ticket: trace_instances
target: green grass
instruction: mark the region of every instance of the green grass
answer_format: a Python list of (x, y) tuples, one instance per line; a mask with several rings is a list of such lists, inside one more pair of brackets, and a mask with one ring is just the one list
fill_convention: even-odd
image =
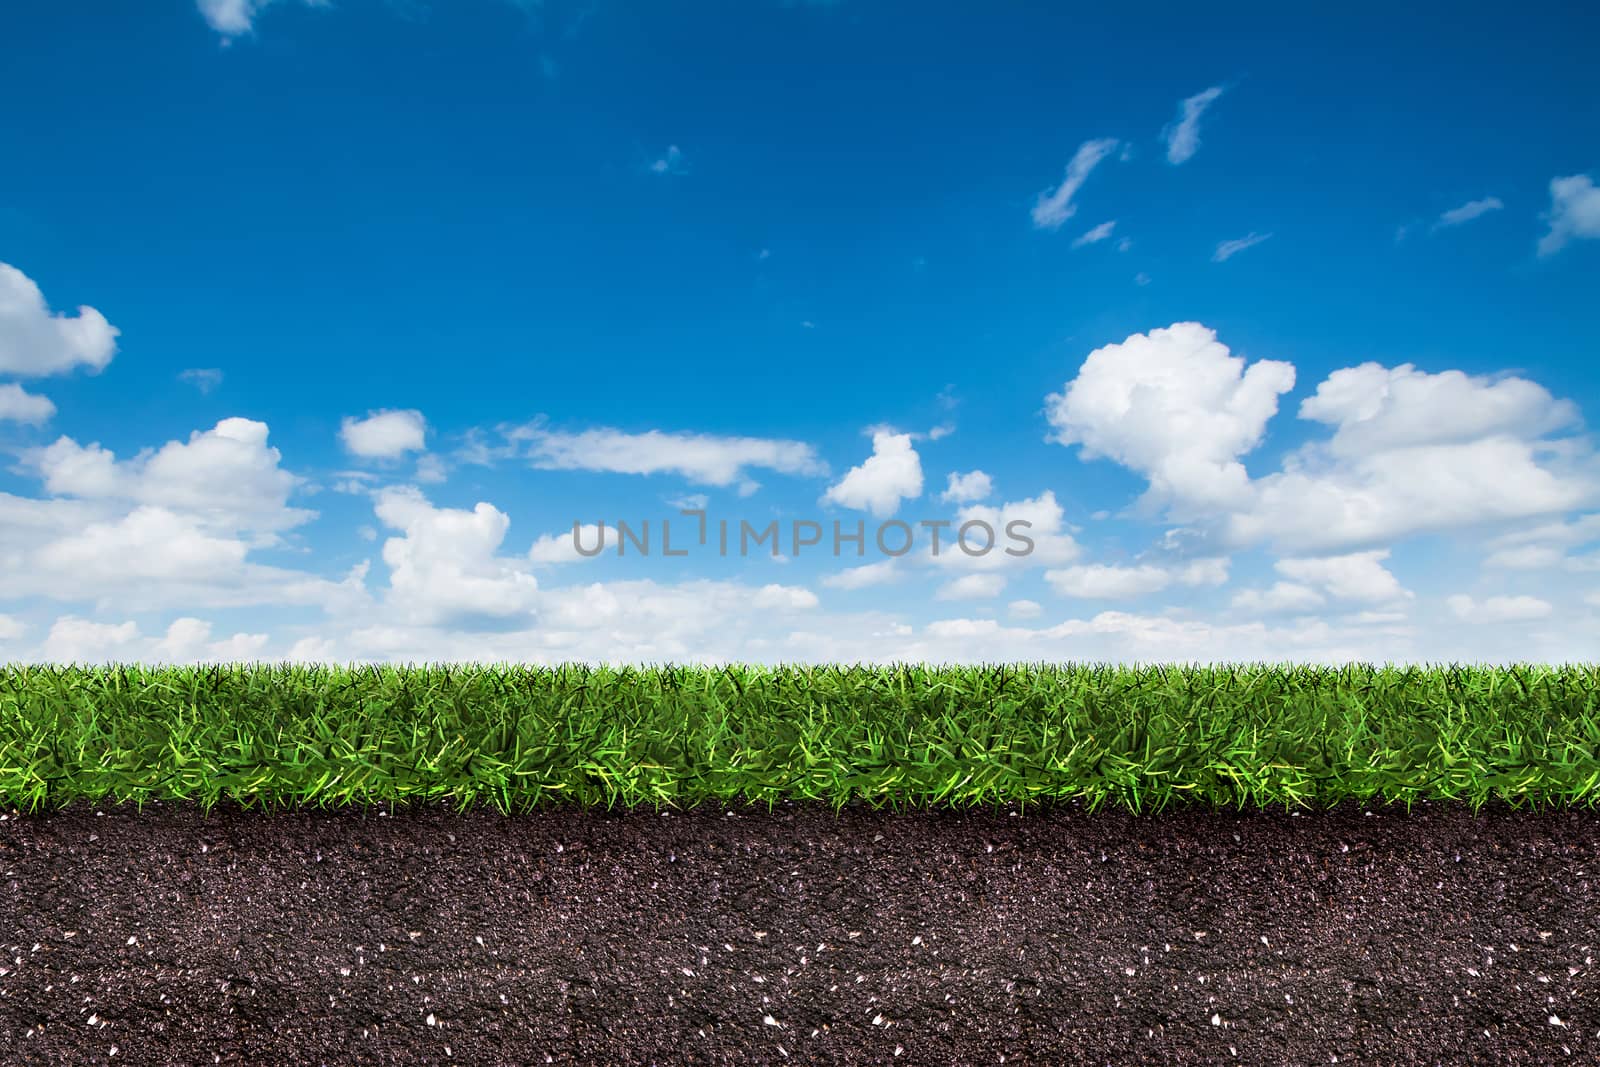
[(1498, 801), (1531, 806), (1592, 805), (1600, 788), (1600, 666), (1289, 667), (1260, 664), (1186, 667), (1085, 665), (964, 668), (619, 668), (223, 666), (190, 668), (0, 667), (0, 805), (36, 811), (79, 800), (231, 802), (269, 808), (425, 801), (513, 810), (551, 803), (616, 806), (807, 800), (894, 806), (1022, 804), (1072, 800), (1149, 812), (1172, 804), (1320, 807), (1342, 802)]

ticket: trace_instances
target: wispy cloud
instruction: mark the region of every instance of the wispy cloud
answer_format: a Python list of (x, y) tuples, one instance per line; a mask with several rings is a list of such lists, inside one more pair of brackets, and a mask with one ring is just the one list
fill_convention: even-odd
[(222, 370), (215, 368), (193, 368), (182, 371), (178, 376), (179, 380), (194, 386), (203, 394), (207, 394), (221, 384), (224, 376)]
[(1443, 212), (1430, 228), (1434, 231), (1458, 226), (1478, 218), (1493, 211), (1501, 210), (1504, 206), (1501, 200), (1493, 196), (1467, 202), (1456, 208)]
[(526, 456), (536, 468), (638, 474), (675, 473), (701, 484), (725, 487), (745, 479), (746, 467), (763, 468), (789, 474), (824, 474), (828, 470), (810, 445), (798, 441), (654, 431), (628, 433), (617, 429), (601, 428), (575, 433), (552, 432), (535, 424), (511, 430), (507, 435), (514, 445), (526, 449)]
[(1080, 145), (1067, 167), (1064, 179), (1055, 189), (1040, 194), (1032, 210), (1032, 218), (1036, 228), (1055, 230), (1076, 213), (1077, 206), (1071, 201), (1095, 167), (1115, 149), (1119, 141), (1108, 138), (1087, 141)]
[(1253, 232), (1244, 237), (1219, 243), (1212, 258), (1213, 262), (1224, 262), (1235, 255), (1267, 240), (1273, 236), (1271, 233), (1261, 234)]
[(1089, 230), (1073, 241), (1071, 247), (1076, 248), (1106, 240), (1111, 236), (1115, 225), (1115, 219), (1100, 224)]
[(1198, 128), (1201, 116), (1224, 91), (1221, 86), (1214, 86), (1181, 101), (1178, 120), (1163, 129), (1162, 137), (1167, 146), (1167, 158), (1169, 163), (1175, 165), (1182, 164), (1195, 154), (1200, 144)]
[(675, 145), (669, 145), (664, 155), (651, 163), (648, 168), (652, 173), (664, 175), (683, 175), (688, 173), (688, 166), (679, 147)]

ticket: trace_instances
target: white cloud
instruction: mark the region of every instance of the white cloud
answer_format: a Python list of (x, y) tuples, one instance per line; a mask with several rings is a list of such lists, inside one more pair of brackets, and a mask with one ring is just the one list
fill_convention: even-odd
[(1524, 545), (1518, 547), (1502, 549), (1492, 553), (1484, 559), (1484, 567), (1508, 569), (1546, 569), (1558, 566), (1567, 557), (1561, 549), (1552, 545)]
[(1584, 441), (1541, 436), (1577, 422), (1577, 408), (1521, 378), (1469, 377), (1455, 370), (1427, 375), (1408, 364), (1389, 369), (1372, 362), (1334, 372), (1301, 404), (1299, 417), (1333, 427), (1332, 439), (1312, 442), (1286, 455), (1281, 471), (1251, 480), (1241, 459), (1260, 442), (1281, 394), (1293, 387), (1295, 369), (1285, 362), (1261, 361), (1247, 369), (1200, 324), (1182, 323), (1093, 351), (1065, 392), (1047, 397), (1047, 411), (1058, 442), (1083, 445), (1083, 458), (1108, 457), (1150, 481), (1140, 507), (1166, 506), (1232, 548), (1270, 540), (1285, 554), (1315, 556), (1374, 547), (1407, 535), (1558, 514), (1600, 499), (1600, 487)]
[(484, 617), (505, 618), (533, 614), (538, 586), (525, 561), (496, 556), (509, 527), (509, 518), (490, 504), (481, 501), (471, 510), (435, 508), (414, 488), (383, 489), (376, 496), (375, 514), (384, 525), (404, 535), (386, 539), (381, 554), (391, 573), (385, 601), (401, 621), (419, 626)]
[[(578, 551), (571, 530), (563, 533), (547, 534), (537, 538), (527, 554), (531, 562), (542, 564), (554, 564), (576, 562), (597, 558), (597, 554), (586, 556)], [(602, 532), (598, 524), (580, 524), (578, 543), (589, 552), (601, 544)], [(614, 530), (605, 535), (608, 544), (612, 544), (617, 535)]]
[(1538, 255), (1543, 256), (1553, 255), (1574, 238), (1600, 238), (1600, 187), (1595, 186), (1589, 175), (1584, 174), (1554, 179), (1550, 182), (1551, 208), (1545, 217), (1550, 229), (1538, 244)]
[(1120, 599), (1142, 596), (1165, 589), (1175, 582), (1185, 586), (1220, 585), (1228, 580), (1228, 560), (1221, 558), (1199, 559), (1180, 566), (1162, 566), (1151, 564), (1128, 566), (1100, 564), (1077, 565), (1062, 569), (1046, 571), (1044, 577), (1057, 593), (1064, 596), (1091, 599)]
[(1063, 392), (1046, 397), (1048, 419), (1056, 432), (1051, 439), (1065, 445), (1080, 444), (1083, 459), (1109, 458), (1148, 477), (1151, 499), (1166, 498), (1209, 506), (1243, 506), (1249, 500), (1249, 479), (1239, 457), (1260, 443), (1267, 421), (1276, 413), (1278, 396), (1293, 388), (1295, 374), (1290, 363), (1260, 360), (1246, 368), (1244, 359), (1231, 355), (1212, 330), (1191, 321), (1133, 336), (1092, 351)]
[(1336, 427), (1331, 441), (1310, 443), (1285, 459), (1284, 469), (1254, 483), (1255, 499), (1226, 520), (1226, 539), (1237, 545), (1269, 538), (1290, 551), (1319, 552), (1391, 542), (1403, 536), (1562, 513), (1594, 500), (1600, 489), (1577, 443), (1541, 439), (1542, 435), (1577, 422), (1577, 408), (1522, 378), (1469, 377), (1456, 370), (1427, 375), (1407, 365), (1389, 369), (1370, 363), (1332, 373), (1300, 407), (1300, 417)]
[[(1077, 558), (1080, 549), (1064, 524), (1064, 512), (1051, 491), (1045, 491), (1037, 497), (1004, 503), (998, 506), (975, 504), (960, 509), (948, 527), (940, 531), (940, 554), (920, 557), (938, 565), (960, 570), (983, 571), (1018, 569), (1067, 563)], [(957, 541), (961, 528), (969, 522), (981, 522), (994, 532), (995, 544), (992, 550), (980, 555), (972, 555), (962, 550)], [(987, 534), (978, 526), (969, 531), (969, 544), (975, 552), (986, 542)], [(1007, 534), (1011, 523), (1028, 523), (1015, 528), (1015, 537)], [(1027, 553), (1019, 556), (1007, 555), (1008, 548)], [(1025, 537), (1033, 544), (1030, 550), (1018, 537)]]
[(222, 370), (215, 368), (192, 368), (182, 371), (178, 376), (179, 380), (192, 385), (203, 394), (208, 394), (222, 383), (224, 376)]
[(991, 494), (993, 487), (991, 477), (980, 469), (964, 473), (951, 472), (948, 476), (947, 489), (941, 494), (940, 501), (948, 503), (965, 503), (985, 499)]
[(962, 600), (991, 599), (1000, 595), (1008, 582), (1004, 575), (993, 573), (974, 573), (952, 580), (940, 587), (936, 594), (936, 599), (945, 601)]
[(269, 429), (265, 423), (241, 418), (222, 419), (210, 431), (193, 431), (187, 443), (171, 441), (158, 450), (144, 450), (130, 460), (118, 461), (113, 453), (96, 443), (84, 446), (65, 435), (49, 446), (24, 453), (24, 461), (39, 472), (49, 493), (86, 500), (119, 501), (162, 507), (191, 515), (198, 522), (215, 530), (273, 532), (302, 524), (315, 513), (287, 507), (287, 499), (300, 480), (279, 466), (281, 453), (267, 444)]
[(1162, 137), (1167, 146), (1167, 158), (1169, 163), (1175, 165), (1181, 164), (1193, 156), (1198, 149), (1200, 142), (1198, 128), (1200, 118), (1207, 109), (1224, 92), (1221, 86), (1213, 86), (1183, 100), (1180, 105), (1178, 119), (1162, 130)]
[(101, 663), (124, 662), (189, 664), (202, 663), (248, 662), (259, 659), (269, 639), (265, 634), (237, 633), (225, 639), (212, 641), (212, 623), (193, 617), (181, 617), (173, 621), (160, 639), (143, 636), (136, 622), (103, 623), (68, 615), (55, 620), (41, 649), (42, 659), (53, 662)]
[(783, 612), (794, 611), (802, 611), (817, 607), (819, 603), (817, 596), (809, 590), (800, 587), (775, 584), (768, 584), (757, 590), (751, 599), (752, 605), (759, 610), (770, 610)]
[(79, 581), (110, 585), (141, 579), (204, 581), (221, 577), (237, 569), (244, 562), (249, 546), (237, 539), (212, 535), (199, 528), (192, 520), (164, 508), (143, 505), (120, 519), (92, 524), (42, 547), (35, 556), (36, 562), (48, 570), (73, 573)]
[(1055, 189), (1040, 194), (1032, 210), (1032, 218), (1036, 228), (1055, 230), (1076, 213), (1077, 207), (1072, 200), (1091, 172), (1118, 144), (1117, 139), (1099, 139), (1087, 141), (1080, 145), (1067, 167), (1064, 179)]
[(1335, 598), (1375, 603), (1388, 603), (1414, 596), (1403, 588), (1393, 574), (1380, 563), (1390, 555), (1389, 549), (1382, 549), (1344, 555), (1320, 558), (1280, 559), (1274, 565), (1277, 571), (1304, 584), (1318, 587)]
[(1453, 370), (1432, 374), (1420, 371), (1408, 363), (1390, 369), (1371, 361), (1336, 371), (1318, 385), (1315, 395), (1301, 402), (1299, 417), (1337, 428), (1328, 448), (1335, 456), (1355, 457), (1380, 451), (1428, 445), (1458, 444), (1508, 433), (1539, 436), (1580, 421), (1578, 409), (1571, 401), (1556, 401), (1546, 389), (1526, 379), (1510, 377), (1498, 381)]
[(1100, 224), (1092, 228), (1073, 241), (1071, 247), (1077, 248), (1106, 240), (1111, 237), (1115, 224), (1115, 219)]
[(651, 172), (664, 175), (682, 175), (688, 173), (688, 167), (681, 151), (677, 145), (669, 145), (663, 156), (652, 162), (649, 168)]
[(922, 494), (923, 478), (919, 455), (912, 446), (912, 434), (880, 430), (873, 433), (873, 454), (860, 465), (850, 469), (839, 482), (827, 489), (821, 501), (868, 512), (879, 518), (894, 515), (902, 501)]
[(884, 584), (894, 580), (900, 573), (896, 559), (891, 558), (879, 562), (852, 567), (824, 577), (820, 580), (825, 587), (852, 590)]
[(164, 636), (154, 647), (154, 658), (161, 662), (180, 663), (233, 663), (257, 660), (270, 638), (265, 634), (237, 633), (224, 640), (212, 641), (213, 626), (210, 622), (192, 617), (181, 617), (170, 624)]
[(794, 475), (818, 475), (828, 471), (811, 446), (800, 441), (651, 431), (636, 434), (608, 428), (572, 433), (552, 432), (535, 425), (511, 430), (507, 437), (516, 445), (523, 446), (532, 465), (542, 469), (581, 470), (636, 474), (675, 473), (698, 483), (721, 487), (748, 480), (745, 468), (763, 468)]
[(1195, 559), (1176, 569), (1175, 578), (1181, 584), (1191, 586), (1219, 586), (1227, 583), (1229, 579), (1230, 561), (1224, 557)]
[(76, 317), (51, 312), (38, 285), (18, 268), (0, 262), (0, 373), (22, 376), (43, 376), (65, 373), (81, 365), (96, 373), (110, 363), (115, 353), (118, 332), (96, 308), (81, 306)]
[(339, 437), (344, 448), (352, 454), (365, 458), (395, 459), (410, 451), (424, 451), (428, 424), (421, 412), (414, 410), (385, 410), (368, 413), (365, 418), (345, 417), (342, 421)]
[(1458, 618), (1465, 622), (1478, 625), (1535, 620), (1550, 616), (1553, 606), (1546, 601), (1530, 596), (1492, 596), (1478, 603), (1464, 593), (1447, 597), (1446, 603)]
[(1220, 242), (1217, 246), (1212, 258), (1213, 262), (1221, 263), (1241, 252), (1270, 239), (1274, 235), (1270, 233), (1262, 234), (1253, 232), (1242, 238)]
[(1022, 619), (1031, 619), (1036, 618), (1042, 614), (1042, 606), (1035, 601), (1027, 599), (1020, 599), (1012, 602), (1008, 605), (1008, 612), (1013, 618)]
[(1476, 219), (1490, 212), (1503, 209), (1504, 205), (1497, 197), (1491, 197), (1470, 201), (1456, 208), (1443, 212), (1432, 225), (1432, 230), (1436, 231), (1442, 229), (1455, 227)]
[(1581, 516), (1570, 522), (1560, 521), (1521, 528), (1491, 539), (1487, 544), (1494, 549), (1484, 560), (1485, 567), (1511, 569), (1544, 569), (1562, 566), (1571, 571), (1600, 570), (1600, 556), (1582, 557), (1568, 556), (1567, 550), (1600, 540), (1600, 512)]
[(1047, 571), (1044, 577), (1059, 595), (1082, 598), (1117, 599), (1142, 596), (1165, 588), (1172, 580), (1167, 571), (1162, 568), (1150, 565), (1131, 567), (1097, 564), (1092, 564)]
[(1232, 597), (1231, 606), (1237, 610), (1262, 614), (1295, 613), (1308, 612), (1324, 604), (1326, 599), (1315, 590), (1297, 583), (1279, 581), (1266, 591), (1253, 589), (1243, 590)]
[(24, 623), (8, 615), (0, 614), (0, 641), (14, 641), (20, 638), (27, 632), (28, 628)]
[(118, 624), (99, 623), (73, 616), (66, 616), (57, 620), (51, 628), (43, 646), (45, 658), (57, 663), (85, 663), (131, 661), (134, 657), (128, 654), (140, 636), (137, 624), (131, 621)]
[[(227, 40), (249, 33), (253, 30), (255, 20), (262, 11), (273, 4), (277, 0), (196, 0), (196, 6), (208, 25)], [(301, 0), (308, 7), (327, 7), (333, 0)]]
[(19, 384), (0, 385), (0, 421), (13, 421), (28, 425), (41, 425), (54, 417), (56, 410), (55, 405), (46, 397), (28, 393)]

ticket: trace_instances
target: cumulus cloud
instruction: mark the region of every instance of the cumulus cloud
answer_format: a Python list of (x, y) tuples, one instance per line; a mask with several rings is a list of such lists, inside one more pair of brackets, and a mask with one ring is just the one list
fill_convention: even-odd
[[(998, 506), (974, 504), (960, 509), (940, 538), (941, 553), (918, 558), (929, 559), (935, 565), (958, 570), (989, 571), (1056, 565), (1076, 560), (1081, 550), (1066, 526), (1063, 510), (1052, 491), (1045, 491), (1036, 497), (1002, 503)], [(995, 535), (995, 548), (981, 555), (970, 555), (955, 543), (963, 526), (973, 522), (985, 524)], [(968, 535), (974, 549), (984, 544), (988, 537), (981, 527), (974, 527)], [(1032, 544), (1031, 550), (1008, 534), (1008, 526), (1014, 522), (1028, 524), (1015, 528), (1015, 534), (1026, 537)], [(1007, 554), (1007, 548), (1026, 551), (1026, 555), (1015, 556)]]
[(19, 384), (0, 385), (0, 421), (13, 421), (27, 425), (41, 425), (53, 418), (56, 411), (55, 405), (46, 397), (28, 393)]
[(1098, 139), (1084, 142), (1077, 150), (1067, 166), (1063, 181), (1053, 190), (1041, 193), (1032, 210), (1032, 219), (1036, 228), (1056, 230), (1076, 213), (1078, 207), (1071, 201), (1098, 164), (1115, 150), (1119, 142), (1115, 139)]
[(381, 554), (391, 573), (385, 599), (398, 618), (415, 625), (431, 625), (449, 621), (464, 625), (474, 619), (530, 616), (535, 607), (538, 584), (524, 561), (497, 556), (510, 524), (509, 517), (487, 502), (479, 502), (472, 510), (436, 508), (414, 487), (382, 489), (376, 496), (375, 515), (387, 527), (402, 534), (385, 540)]
[(1207, 507), (1244, 506), (1249, 500), (1249, 478), (1239, 458), (1260, 443), (1268, 420), (1277, 412), (1278, 397), (1292, 388), (1296, 374), (1289, 363), (1266, 360), (1249, 365), (1217, 340), (1215, 331), (1190, 321), (1136, 335), (1092, 351), (1065, 390), (1046, 397), (1048, 419), (1055, 431), (1051, 439), (1065, 445), (1080, 445), (1083, 459), (1109, 458), (1149, 478), (1149, 498), (1190, 502)]
[(1446, 603), (1459, 619), (1470, 624), (1480, 625), (1541, 619), (1550, 616), (1553, 606), (1546, 601), (1532, 596), (1492, 596), (1482, 601), (1476, 601), (1465, 593), (1447, 597)]
[(1332, 373), (1300, 407), (1300, 417), (1336, 428), (1330, 441), (1310, 443), (1286, 458), (1283, 469), (1254, 484), (1254, 501), (1227, 519), (1226, 538), (1237, 544), (1271, 539), (1282, 547), (1312, 552), (1384, 543), (1416, 533), (1451, 530), (1562, 513), (1596, 499), (1600, 489), (1576, 443), (1546, 440), (1544, 435), (1577, 422), (1577, 409), (1523, 378), (1470, 377), (1458, 371), (1425, 374), (1407, 364), (1392, 369), (1369, 363)]
[(1552, 179), (1550, 183), (1551, 206), (1545, 217), (1550, 229), (1538, 243), (1538, 253), (1541, 257), (1555, 254), (1573, 239), (1600, 238), (1600, 191), (1588, 174)]
[(74, 573), (83, 581), (113, 584), (139, 579), (202, 581), (226, 575), (243, 563), (249, 548), (242, 540), (208, 533), (187, 517), (161, 507), (141, 506), (118, 520), (88, 524), (84, 528), (40, 548), (35, 560), (47, 569)]
[(990, 495), (993, 489), (991, 477), (980, 469), (964, 473), (951, 472), (948, 476), (947, 488), (940, 496), (942, 502), (966, 503), (984, 499)]
[(1211, 261), (1219, 263), (1226, 261), (1235, 255), (1271, 238), (1274, 234), (1268, 233), (1263, 234), (1253, 232), (1242, 238), (1220, 242), (1217, 246)]
[(191, 515), (200, 523), (219, 530), (275, 532), (306, 522), (315, 513), (287, 507), (287, 499), (301, 480), (280, 466), (281, 453), (268, 445), (268, 425), (239, 417), (220, 420), (211, 430), (193, 432), (187, 442), (170, 441), (158, 450), (147, 450), (120, 462), (112, 452), (95, 443), (85, 446), (65, 435), (50, 445), (24, 453), (24, 461), (42, 476), (46, 489), (53, 494), (87, 500), (120, 501), (166, 508)]
[[(594, 555), (586, 556), (577, 551), (573, 533), (569, 532), (543, 535), (536, 539), (528, 553), (528, 559), (532, 562), (542, 564), (553, 564), (577, 562), (598, 558)], [(580, 544), (588, 551), (601, 543), (602, 536), (606, 537), (608, 544), (615, 543), (616, 534), (615, 529), (603, 535), (598, 524), (580, 524), (578, 535)]]
[(1381, 563), (1391, 555), (1387, 548), (1371, 551), (1319, 558), (1280, 559), (1273, 564), (1277, 571), (1306, 585), (1317, 587), (1335, 598), (1373, 603), (1388, 603), (1413, 597)]
[(821, 501), (868, 512), (875, 516), (886, 517), (895, 514), (902, 500), (919, 496), (923, 488), (923, 475), (919, 456), (913, 446), (911, 434), (880, 430), (873, 433), (873, 454), (860, 465), (850, 469), (839, 482), (827, 489)]
[(1541, 435), (1579, 422), (1579, 411), (1571, 401), (1556, 401), (1545, 388), (1523, 378), (1509, 377), (1496, 381), (1483, 377), (1470, 377), (1457, 369), (1429, 374), (1408, 363), (1390, 369), (1372, 361), (1332, 372), (1300, 406), (1299, 417), (1337, 428), (1328, 448), (1335, 455), (1348, 458), (1380, 451), (1428, 445), (1458, 444), (1509, 433)]
[(1492, 196), (1467, 202), (1456, 208), (1443, 212), (1432, 225), (1432, 231), (1455, 227), (1476, 219), (1490, 212), (1503, 209), (1504, 205), (1498, 198)]
[(80, 306), (75, 317), (51, 311), (39, 286), (19, 269), (0, 262), (0, 373), (25, 377), (61, 374), (82, 366), (95, 373), (107, 366), (115, 354), (117, 331), (96, 308)]
[(721, 487), (748, 481), (747, 468), (767, 469), (790, 475), (825, 475), (827, 468), (810, 444), (789, 440), (653, 431), (630, 433), (608, 427), (575, 433), (552, 432), (537, 424), (512, 429), (507, 435), (516, 450), (537, 468), (639, 474), (674, 473), (701, 484)]
[(1372, 362), (1332, 373), (1300, 407), (1300, 418), (1333, 428), (1331, 439), (1309, 443), (1284, 457), (1282, 470), (1251, 480), (1241, 458), (1258, 445), (1283, 393), (1293, 387), (1295, 369), (1285, 362), (1261, 361), (1248, 368), (1200, 324), (1182, 323), (1093, 351), (1066, 390), (1047, 397), (1047, 412), (1061, 444), (1081, 444), (1084, 459), (1107, 457), (1146, 477), (1150, 485), (1139, 505), (1148, 509), (1162, 504), (1234, 547), (1270, 541), (1288, 555), (1325, 555), (1383, 545), (1405, 535), (1556, 515), (1600, 498), (1584, 442), (1543, 436), (1577, 422), (1577, 409), (1523, 378), (1469, 377), (1455, 370), (1429, 375), (1407, 364), (1390, 369)]
[(345, 417), (342, 421), (339, 435), (343, 447), (352, 454), (364, 458), (395, 459), (409, 452), (424, 451), (427, 429), (426, 420), (420, 411), (407, 409), (370, 412), (365, 418)]
[(1167, 159), (1170, 164), (1179, 165), (1191, 158), (1200, 146), (1199, 122), (1203, 114), (1224, 92), (1222, 86), (1213, 86), (1183, 100), (1180, 104), (1177, 120), (1163, 129), (1162, 137), (1167, 147)]

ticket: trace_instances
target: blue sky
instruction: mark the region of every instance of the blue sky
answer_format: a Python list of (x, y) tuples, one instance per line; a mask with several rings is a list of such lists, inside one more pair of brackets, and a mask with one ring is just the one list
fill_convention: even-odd
[[(1600, 81), (1584, 43), (1600, 37), (1600, 15), (1568, 5), (1410, 10), (1359, 4), (1316, 16), (1266, 5), (1074, 11), (1043, 5), (740, 2), (661, 5), (518, 0), (174, 0), (56, 4), (7, 4), (0, 30), (0, 195), (0, 659), (677, 660), (1590, 661), (1600, 635), (1600, 469), (1590, 434), (1600, 342)], [(795, 553), (574, 558), (572, 522), (674, 522), (675, 543), (692, 528), (683, 504), (735, 523), (821, 523), (824, 545)], [(881, 522), (1032, 522), (1029, 556), (876, 552)], [(832, 523), (868, 531), (866, 555), (832, 555)]]

